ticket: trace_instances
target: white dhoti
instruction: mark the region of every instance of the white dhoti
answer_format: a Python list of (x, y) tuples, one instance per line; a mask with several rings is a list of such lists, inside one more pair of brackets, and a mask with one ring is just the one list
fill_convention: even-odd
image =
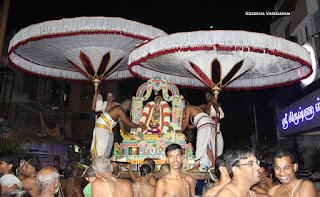
[[(212, 166), (212, 163), (207, 154), (207, 149), (208, 145), (214, 158), (216, 158), (215, 155), (215, 134), (214, 136), (215, 129), (215, 125), (214, 127), (215, 122), (205, 113), (201, 113), (197, 114), (194, 118), (194, 123), (196, 126), (198, 131), (197, 134), (196, 151), (196, 155), (195, 162), (204, 165), (208, 167)], [(217, 156), (220, 156), (223, 152), (223, 140), (222, 135), (218, 130), (217, 135)]]
[(107, 112), (105, 112), (97, 119), (93, 133), (93, 137), (91, 147), (91, 152), (92, 158), (94, 158), (100, 156), (105, 156), (109, 158), (112, 149), (114, 138), (114, 134), (112, 131), (113, 127), (117, 124), (110, 116)]

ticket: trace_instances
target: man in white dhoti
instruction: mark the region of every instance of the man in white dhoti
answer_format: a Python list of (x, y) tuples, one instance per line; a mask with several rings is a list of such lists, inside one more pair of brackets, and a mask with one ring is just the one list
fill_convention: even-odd
[[(207, 102), (208, 103), (203, 104), (199, 106), (201, 110), (210, 116), (210, 118), (215, 122), (213, 123), (217, 123), (217, 135), (221, 135), (217, 137), (217, 152), (219, 152), (219, 150), (223, 151), (224, 144), (220, 128), (220, 120), (224, 118), (225, 116), (225, 115), (220, 105), (217, 101), (217, 99), (216, 99), (211, 91), (206, 91), (205, 94), (205, 98)], [(218, 154), (217, 154), (218, 156), (220, 155)]]
[[(197, 129), (196, 156), (195, 160), (197, 168), (201, 164), (205, 166), (210, 167), (214, 165), (215, 143), (214, 135), (215, 129), (214, 125), (215, 123), (210, 117), (199, 108), (191, 105), (187, 105), (184, 110), (185, 118), (182, 127), (182, 131), (187, 127), (189, 122), (189, 118), (193, 118), (193, 123), (197, 128)], [(223, 151), (223, 144), (220, 143), (223, 142), (222, 136), (219, 131), (217, 134), (217, 143), (218, 141), (217, 150), (217, 156), (221, 155)]]
[(141, 128), (146, 129), (146, 125), (139, 125), (132, 123), (132, 121), (127, 118), (125, 112), (131, 108), (131, 102), (128, 98), (119, 105), (115, 105), (105, 112), (97, 119), (93, 133), (93, 137), (91, 147), (91, 152), (93, 160), (95, 157), (102, 156), (110, 157), (111, 150), (113, 145), (114, 135), (112, 128), (119, 122), (120, 127), (124, 133), (125, 132), (123, 122), (128, 126), (134, 128)]

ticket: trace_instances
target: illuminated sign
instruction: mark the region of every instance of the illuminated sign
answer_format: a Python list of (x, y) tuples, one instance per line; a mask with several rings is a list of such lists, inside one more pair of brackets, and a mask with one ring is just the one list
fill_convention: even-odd
[(317, 90), (294, 103), (282, 109), (279, 117), (280, 123), (280, 135), (285, 136), (314, 129), (320, 126), (320, 90)]

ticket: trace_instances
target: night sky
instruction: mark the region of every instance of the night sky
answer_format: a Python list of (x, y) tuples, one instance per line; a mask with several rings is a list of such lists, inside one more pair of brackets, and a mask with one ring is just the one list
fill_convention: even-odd
[(49, 20), (53, 20), (65, 18), (70, 18), (80, 16), (97, 16), (120, 17), (136, 21), (157, 27), (169, 33), (201, 30), (216, 29), (234, 29), (269, 33), (269, 25), (271, 20), (271, 16), (246, 16), (244, 11), (272, 11), (276, 0), (258, 1), (254, 0), (228, 1), (191, 1), (167, 0), (157, 1), (102, 1), (98, 0), (84, 1), (83, 0), (75, 1), (60, 0), (50, 1), (31, 0), (27, 1), (11, 1), (7, 29), (9, 33), (13, 29), (19, 29), (37, 23)]
[[(7, 34), (36, 23), (52, 20), (82, 16), (96, 16), (119, 17), (144, 23), (161, 29), (168, 33), (182, 32), (202, 30), (242, 30), (265, 33), (269, 34), (269, 25), (272, 21), (271, 16), (246, 16), (245, 11), (272, 11), (276, 0), (259, 1), (255, 0), (229, 1), (191, 1), (175, 1), (171, 0), (153, 1), (73, 1), (60, 0), (50, 1), (31, 0), (27, 1), (18, 1), (12, 0), (10, 6), (7, 28)], [(236, 144), (243, 143), (250, 145), (250, 141), (249, 136), (254, 133), (253, 105), (255, 105), (257, 114), (257, 125), (260, 137), (267, 141), (273, 139), (275, 134), (275, 118), (273, 112), (274, 106), (268, 103), (278, 90), (278, 88), (255, 91), (221, 91), (219, 103), (220, 101), (227, 117), (221, 121), (221, 129), (223, 133), (226, 147)], [(204, 102), (204, 91), (202, 90), (180, 88), (180, 91), (191, 104), (198, 105)], [(136, 88), (145, 81), (137, 79), (119, 83), (126, 89), (127, 97), (131, 97), (135, 92)], [(132, 81), (136, 84), (132, 86)]]

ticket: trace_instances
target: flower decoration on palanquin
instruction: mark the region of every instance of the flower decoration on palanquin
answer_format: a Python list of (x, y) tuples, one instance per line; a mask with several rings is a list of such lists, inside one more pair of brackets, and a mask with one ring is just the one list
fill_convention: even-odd
[(93, 81), (95, 79), (102, 80), (109, 76), (119, 64), (122, 60), (125, 57), (122, 57), (115, 62), (114, 64), (109, 67), (108, 66), (110, 62), (111, 56), (111, 55), (110, 51), (105, 54), (102, 56), (100, 64), (97, 70), (96, 71), (89, 57), (85, 53), (80, 50), (80, 52), (79, 57), (83, 65), (84, 69), (82, 68), (74, 62), (70, 60), (67, 57), (67, 61), (80, 71), (82, 74), (88, 78)]

